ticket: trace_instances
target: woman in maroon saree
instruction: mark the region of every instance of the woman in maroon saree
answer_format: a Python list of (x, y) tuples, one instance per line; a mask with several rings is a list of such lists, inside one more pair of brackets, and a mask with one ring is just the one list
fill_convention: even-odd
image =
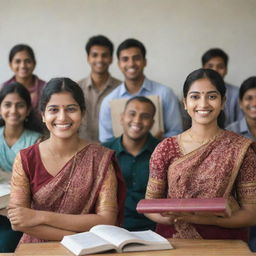
[(233, 209), (232, 215), (228, 217), (223, 217), (212, 215), (200, 215), (193, 213), (186, 215), (179, 213), (147, 214), (147, 216), (158, 223), (157, 232), (166, 237), (194, 239), (198, 238), (213, 239), (241, 239), (247, 241), (248, 237), (248, 227), (255, 223), (256, 211), (256, 162), (255, 145), (251, 140), (220, 128), (221, 122), (221, 114), (225, 100), (225, 87), (223, 81), (216, 71), (200, 69), (193, 72), (188, 76), (183, 88), (185, 108), (192, 119), (192, 127), (179, 135), (166, 139), (158, 145), (151, 157), (150, 164), (150, 175), (146, 195), (146, 199), (157, 198), (208, 198), (223, 197), (229, 199)]
[(78, 85), (68, 78), (57, 78), (51, 80), (46, 86), (43, 91), (41, 102), (42, 117), (50, 133), (49, 139), (21, 151), (14, 162), (12, 181), (12, 188), (8, 216), (14, 229), (24, 232), (21, 242), (41, 242), (62, 239), (64, 235), (87, 231), (96, 224), (117, 224), (121, 221), (124, 198), (124, 184), (114, 158), (114, 152), (99, 145), (88, 143), (78, 137), (78, 131), (85, 109), (83, 93)]

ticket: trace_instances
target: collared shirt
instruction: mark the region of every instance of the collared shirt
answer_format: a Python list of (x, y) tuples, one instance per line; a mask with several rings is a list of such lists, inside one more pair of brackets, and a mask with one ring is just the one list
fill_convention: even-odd
[(155, 226), (155, 223), (148, 219), (143, 214), (139, 214), (136, 210), (137, 203), (142, 199), (145, 198), (145, 194), (149, 175), (149, 161), (152, 153), (157, 145), (160, 141), (149, 134), (148, 138), (143, 148), (140, 153), (136, 157), (127, 152), (123, 146), (122, 141), (122, 136), (111, 140), (103, 144), (105, 146), (111, 149), (116, 151), (117, 159), (126, 183), (127, 193), (126, 192), (125, 211), (125, 215), (123, 227), (131, 231), (151, 229), (154, 230)]
[(79, 133), (81, 137), (90, 141), (95, 141), (95, 142), (99, 141), (99, 134), (98, 130), (99, 122), (99, 112), (101, 103), (104, 98), (107, 95), (121, 83), (121, 81), (117, 79), (110, 76), (103, 87), (102, 91), (98, 91), (96, 87), (93, 84), (90, 76), (84, 79), (83, 79), (78, 82), (84, 93), (86, 108), (86, 113), (85, 118), (83, 118)]
[(233, 123), (227, 126), (226, 129), (234, 132), (251, 139), (255, 141), (256, 141), (256, 137), (251, 133), (247, 123), (245, 117), (240, 120)]
[(99, 137), (101, 142), (105, 142), (113, 137), (112, 123), (111, 120), (110, 101), (114, 99), (125, 98), (131, 98), (135, 96), (142, 96), (159, 95), (162, 105), (164, 125), (165, 132), (164, 135), (166, 137), (176, 135), (182, 132), (182, 123), (180, 109), (178, 99), (172, 90), (172, 89), (159, 83), (153, 81), (145, 78), (143, 83), (139, 91), (135, 94), (130, 94), (127, 90), (125, 84), (123, 83), (109, 94), (102, 102), (100, 110), (99, 121)]
[(242, 119), (243, 115), (243, 113), (240, 108), (239, 103), (239, 88), (233, 85), (227, 83), (225, 84), (226, 88), (226, 101), (224, 109), (225, 117), (225, 126), (227, 126), (232, 123), (241, 119)]

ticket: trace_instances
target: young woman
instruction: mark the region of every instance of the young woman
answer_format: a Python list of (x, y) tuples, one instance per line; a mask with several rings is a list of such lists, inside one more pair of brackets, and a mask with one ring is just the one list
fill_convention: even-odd
[(14, 82), (18, 82), (25, 86), (28, 90), (30, 94), (32, 101), (32, 105), (35, 110), (38, 110), (39, 106), (39, 102), (42, 89), (46, 82), (42, 80), (37, 77), (37, 76), (33, 74), (36, 65), (36, 61), (34, 53), (31, 47), (23, 44), (19, 44), (14, 46), (11, 50), (9, 54), (9, 64), (14, 74), (14, 76), (3, 84), (4, 85), (10, 84)]
[(74, 82), (67, 78), (54, 78), (46, 85), (43, 91), (40, 105), (43, 121), (51, 134), (47, 140), (21, 151), (17, 157), (13, 168), (12, 189), (8, 213), (13, 229), (25, 232), (20, 242), (42, 242), (46, 240), (61, 240), (64, 235), (87, 231), (96, 224), (116, 224), (119, 219), (124, 200), (123, 183), (114, 160), (114, 152), (97, 144), (91, 144), (79, 138), (78, 130), (85, 111), (85, 104), (82, 89)]
[[(0, 169), (0, 178), (3, 177), (8, 179), (11, 173), (14, 160), (19, 151), (22, 149), (32, 145), (38, 140), (41, 135), (39, 132), (41, 131), (31, 109), (31, 101), (30, 94), (24, 86), (18, 83), (14, 83), (7, 86), (4, 86), (0, 92)], [(4, 216), (5, 212), (2, 210), (0, 213), (0, 252), (13, 252), (21, 236), (21, 233), (12, 231), (10, 221)]]
[(157, 231), (166, 237), (181, 238), (230, 239), (248, 239), (248, 227), (255, 223), (256, 211), (256, 165), (255, 144), (251, 140), (220, 128), (220, 120), (225, 101), (225, 86), (222, 78), (217, 72), (207, 69), (200, 69), (191, 73), (186, 79), (183, 90), (185, 108), (192, 120), (191, 128), (179, 135), (165, 139), (157, 147), (152, 155), (150, 162), (150, 177), (147, 188), (146, 198), (209, 198), (222, 197), (230, 199), (234, 210), (231, 217), (225, 217), (191, 214), (186, 216), (181, 214), (175, 215), (171, 213), (159, 214), (148, 214), (147, 216), (158, 223)]

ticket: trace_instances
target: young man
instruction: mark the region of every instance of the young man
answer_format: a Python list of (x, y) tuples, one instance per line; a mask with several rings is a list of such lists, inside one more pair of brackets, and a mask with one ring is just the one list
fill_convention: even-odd
[[(225, 126), (229, 125), (229, 124), (238, 120), (243, 116), (239, 106), (239, 88), (233, 85), (226, 83), (225, 82), (226, 88), (226, 101), (224, 110), (225, 116)], [(223, 80), (226, 75), (228, 70), (228, 55), (222, 50), (217, 48), (213, 48), (204, 53), (202, 57), (202, 67), (205, 68), (212, 69), (219, 73), (223, 78)]]
[(91, 141), (99, 141), (98, 134), (98, 123), (100, 106), (103, 98), (107, 95), (121, 83), (118, 79), (111, 77), (111, 76), (108, 70), (110, 65), (112, 62), (113, 48), (113, 44), (109, 39), (102, 35), (98, 35), (90, 38), (86, 44), (85, 48), (87, 55), (87, 61), (91, 68), (91, 72), (89, 76), (83, 79), (78, 82), (84, 93), (86, 104), (86, 114), (81, 126), (80, 131), (80, 135), (81, 137)]
[(109, 104), (111, 100), (121, 98), (130, 98), (134, 96), (143, 96), (158, 95), (160, 99), (162, 106), (164, 125), (164, 131), (159, 131), (158, 137), (166, 137), (178, 134), (178, 133), (182, 132), (182, 124), (178, 99), (170, 88), (146, 78), (144, 74), (144, 69), (146, 66), (146, 49), (142, 43), (135, 39), (127, 39), (119, 45), (117, 50), (118, 64), (120, 69), (125, 77), (125, 81), (119, 87), (114, 90), (103, 100), (100, 111), (99, 125), (100, 141), (104, 142), (113, 137), (111, 118), (110, 106)]
[(138, 201), (144, 198), (146, 190), (149, 174), (149, 161), (152, 153), (159, 142), (159, 140), (155, 138), (150, 134), (150, 130), (154, 122), (154, 117), (156, 109), (152, 101), (145, 97), (141, 96), (131, 98), (127, 102), (124, 111), (121, 116), (121, 122), (123, 129), (123, 134), (121, 137), (115, 138), (103, 144), (105, 146), (116, 151), (116, 156), (126, 182), (127, 191), (125, 205), (125, 215), (123, 227), (131, 231), (151, 229), (155, 229), (155, 223), (148, 219), (142, 214), (137, 213), (136, 208)]

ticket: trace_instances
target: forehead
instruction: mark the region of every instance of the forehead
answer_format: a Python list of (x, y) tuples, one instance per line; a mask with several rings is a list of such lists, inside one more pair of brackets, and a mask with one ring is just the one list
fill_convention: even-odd
[(244, 96), (245, 96), (254, 95), (252, 96), (256, 95), (256, 88), (251, 88), (247, 90), (244, 94)]
[(205, 65), (224, 65), (225, 67), (225, 63), (223, 59), (223, 58), (216, 56), (218, 57), (215, 57), (211, 58), (207, 63), (206, 61)]
[(210, 80), (206, 78), (202, 78), (202, 79), (197, 80), (191, 84), (190, 88), (188, 92), (188, 93), (197, 92), (204, 93), (216, 91), (217, 93), (218, 91), (214, 85), (212, 84)]
[(64, 92), (56, 93), (51, 95), (49, 102), (48, 100), (47, 106), (50, 105), (65, 105), (76, 104), (78, 105), (77, 101), (73, 98), (73, 96), (70, 92), (66, 92), (66, 91)]
[(131, 56), (138, 55), (142, 56), (141, 50), (137, 47), (133, 47), (125, 49), (124, 49), (120, 51), (120, 57), (126, 57)]
[(31, 59), (31, 57), (27, 51), (25, 50), (21, 51), (20, 51), (15, 54), (13, 58), (16, 59), (24, 58), (28, 58)]
[(125, 112), (134, 111), (140, 113), (146, 113), (153, 114), (154, 111), (152, 105), (149, 103), (145, 102), (141, 102), (137, 100), (134, 100), (130, 102), (129, 103), (126, 108), (125, 111)]
[(5, 96), (3, 100), (3, 102), (6, 101), (11, 102), (24, 101), (25, 103), (25, 100), (21, 97), (20, 96), (18, 93), (14, 92), (12, 93), (10, 93)]
[(90, 55), (92, 53), (106, 53), (110, 54), (110, 49), (108, 47), (99, 45), (93, 45), (90, 49), (90, 53), (89, 51)]

